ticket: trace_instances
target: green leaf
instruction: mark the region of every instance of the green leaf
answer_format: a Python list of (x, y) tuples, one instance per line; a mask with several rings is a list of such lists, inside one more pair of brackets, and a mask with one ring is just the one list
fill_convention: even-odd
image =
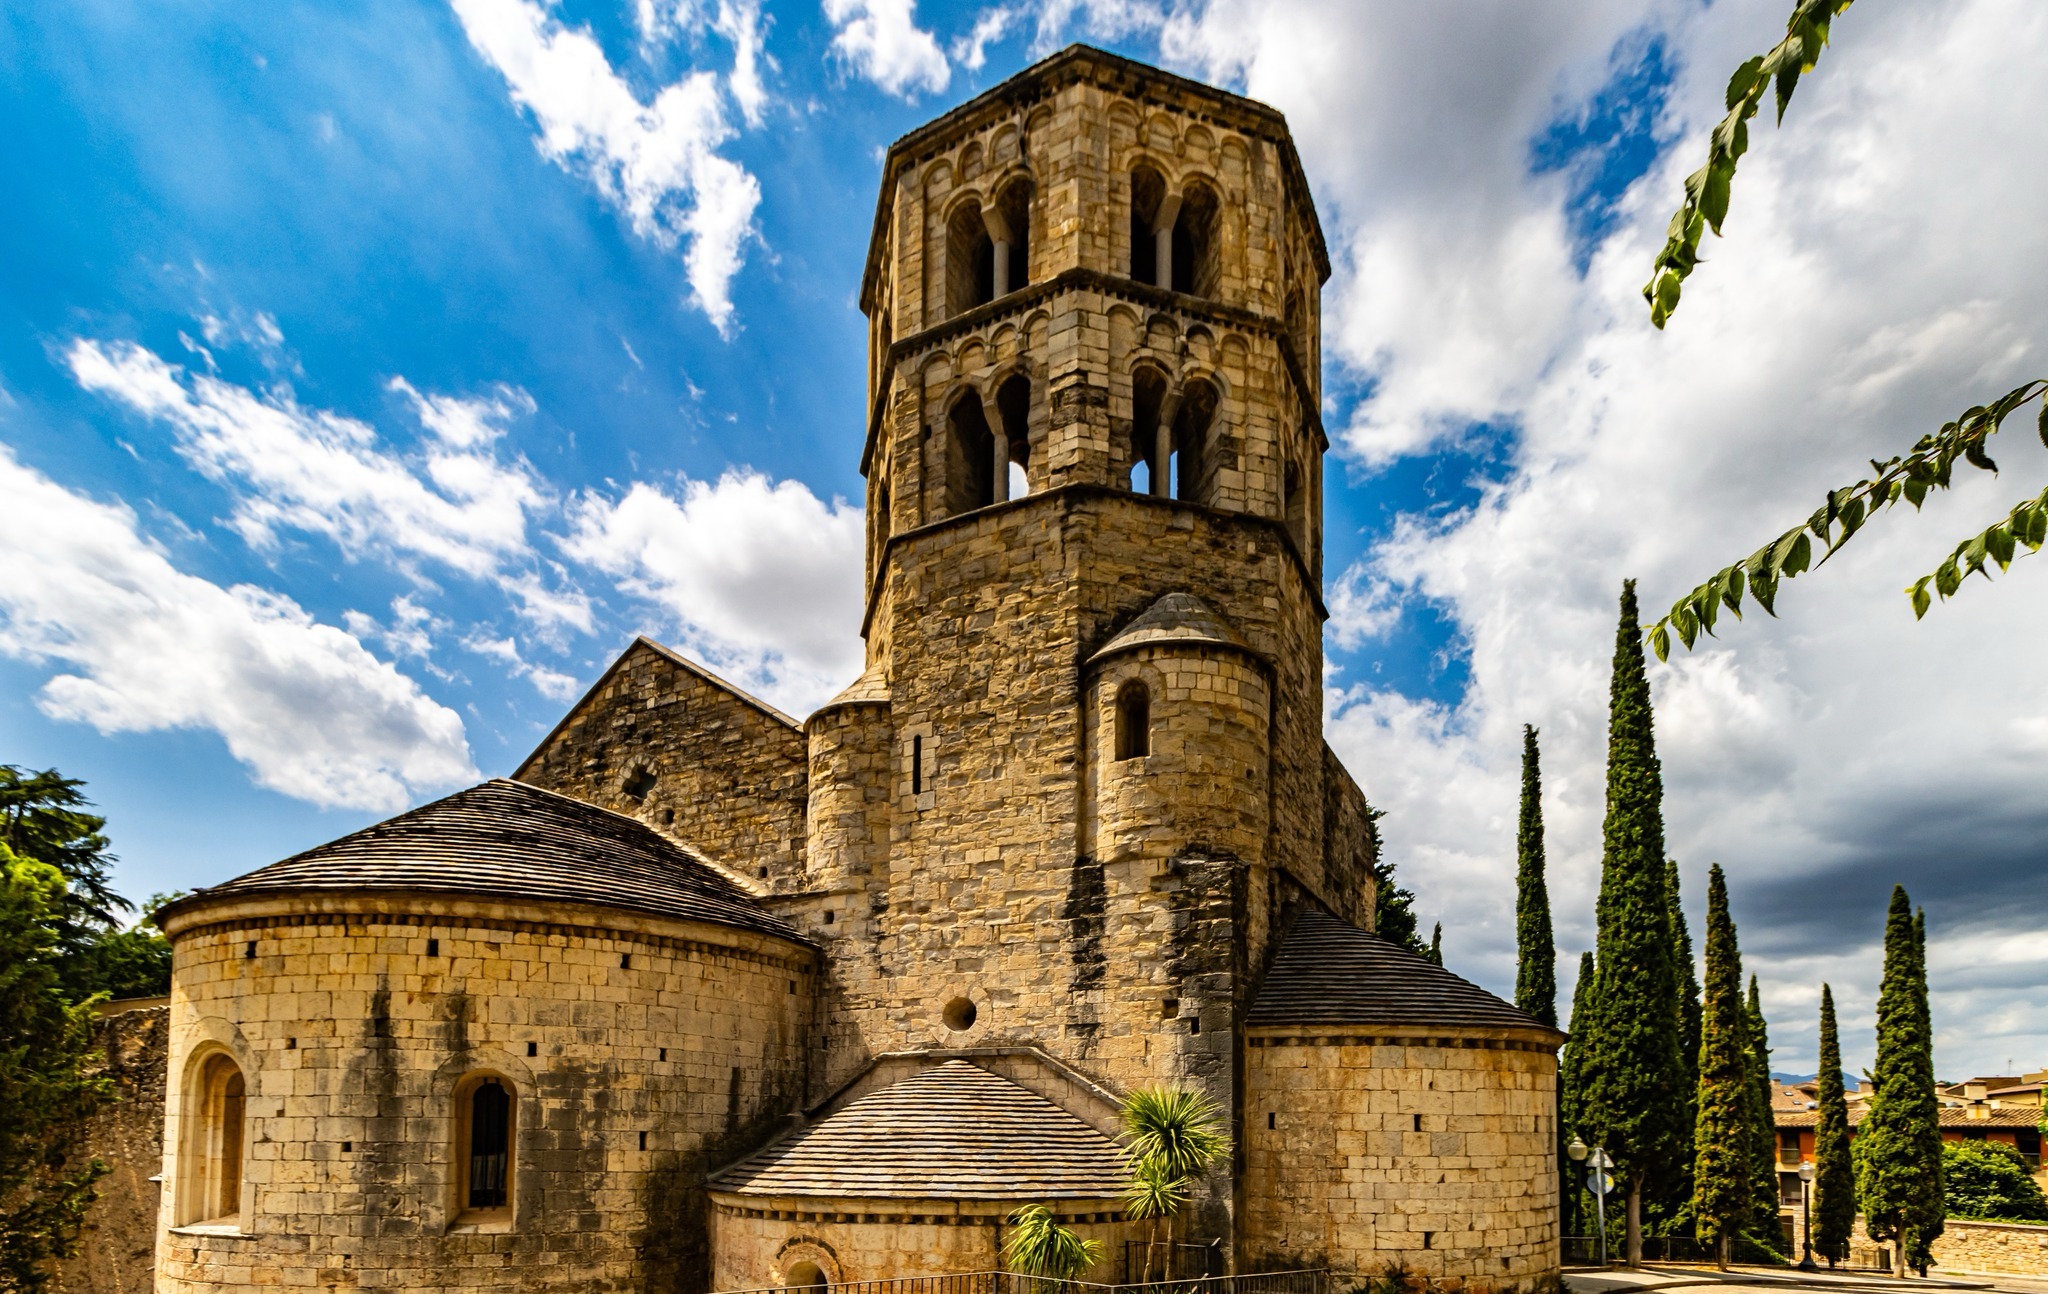
[(1700, 198), (1700, 206), (1707, 225), (1718, 237), (1722, 232), (1722, 223), (1727, 213), (1734, 170), (1733, 165), (1711, 167)]
[(1997, 467), (1994, 461), (1986, 454), (1981, 441), (1973, 440), (1967, 444), (1964, 450), (1964, 457), (1971, 465), (1980, 469), (1996, 473)]
[(1927, 591), (1927, 586), (1931, 577), (1922, 577), (1907, 589), (1913, 607), (1916, 620), (1923, 618), (1933, 601)]
[(1724, 107), (1731, 110), (1744, 100), (1750, 97), (1757, 91), (1761, 78), (1761, 70), (1764, 59), (1761, 54), (1746, 60), (1734, 73), (1727, 86)]
[(1660, 622), (1653, 630), (1651, 636), (1651, 645), (1656, 655), (1660, 661), (1668, 661), (1670, 649), (1670, 637), (1666, 626), (1667, 622)]

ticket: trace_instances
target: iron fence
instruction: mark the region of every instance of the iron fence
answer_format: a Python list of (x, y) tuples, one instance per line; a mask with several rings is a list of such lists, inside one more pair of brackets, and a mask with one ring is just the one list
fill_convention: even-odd
[(726, 1291), (721, 1294), (790, 1294), (793, 1288), (805, 1294), (1328, 1294), (1328, 1272), (1324, 1269), (1204, 1276), (1112, 1285), (992, 1271), (829, 1283), (802, 1287), (770, 1287), (738, 1291)]
[[(1643, 1236), (1643, 1258), (1644, 1262), (1707, 1263), (1715, 1261), (1714, 1247), (1687, 1235)], [(1784, 1265), (1786, 1260), (1783, 1255), (1757, 1243), (1747, 1235), (1735, 1238), (1731, 1246), (1731, 1260), (1748, 1265)], [(1565, 1236), (1562, 1241), (1562, 1260), (1566, 1265), (1589, 1266), (1599, 1263), (1599, 1239), (1595, 1236)], [(1607, 1254), (1610, 1263), (1618, 1263), (1626, 1259), (1626, 1242), (1622, 1236), (1611, 1233), (1608, 1237)]]

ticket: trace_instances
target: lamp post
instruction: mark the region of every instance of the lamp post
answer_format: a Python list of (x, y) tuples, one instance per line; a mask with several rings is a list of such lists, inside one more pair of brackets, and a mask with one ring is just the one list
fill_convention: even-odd
[(1814, 1161), (1804, 1159), (1799, 1166), (1798, 1175), (1802, 1185), (1802, 1233), (1803, 1255), (1799, 1270), (1810, 1272), (1818, 1270), (1814, 1259), (1811, 1232), (1811, 1192), (1816, 1170)]
[(1608, 1265), (1607, 1245), (1605, 1234), (1605, 1200), (1611, 1181), (1607, 1171), (1614, 1165), (1602, 1147), (1589, 1147), (1576, 1134), (1566, 1150), (1569, 1157), (1574, 1163), (1584, 1163), (1587, 1168), (1587, 1184), (1596, 1196), (1596, 1216), (1599, 1240), (1599, 1264), (1603, 1269)]

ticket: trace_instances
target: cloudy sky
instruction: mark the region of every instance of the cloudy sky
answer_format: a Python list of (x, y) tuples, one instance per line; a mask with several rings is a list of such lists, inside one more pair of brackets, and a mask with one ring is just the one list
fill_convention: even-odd
[[(1085, 39), (1270, 101), (1292, 122), (1339, 267), (1328, 288), (1329, 734), (1386, 819), (1389, 851), (1456, 969), (1500, 990), (1512, 986), (1512, 847), (1520, 724), (1544, 730), (1554, 903), (1565, 966), (1590, 942), (1615, 595), (1628, 576), (1659, 606), (1962, 407), (2048, 371), (2048, 172), (2038, 164), (2048, 113), (2048, 10), (2027, 0), (1922, 0), (1852, 8), (1781, 132), (1760, 124), (1726, 227), (1667, 334), (1651, 330), (1637, 292), (1732, 68), (1781, 32), (1785, 1), (1023, 0), (999, 6), (884, 0), (372, 0), (359, 6), (76, 3), (0, 13), (0, 117), (9, 181), (0, 244), (0, 760), (82, 775), (108, 814), (130, 894), (209, 884), (514, 765), (634, 632), (648, 631), (801, 714), (857, 673), (862, 324), (853, 301), (886, 141), (1070, 41)], [(1929, 909), (1939, 1066), (1945, 1076), (2048, 1066), (2043, 882), (2048, 882), (2048, 577), (2030, 560), (1914, 624), (1901, 587), (2048, 476), (2048, 452), (2019, 430), (1994, 450), (2005, 471), (1868, 532), (1819, 575), (1786, 587), (1781, 620), (1745, 623), (1656, 674), (1669, 829), (1696, 930), (1707, 865), (1727, 867), (1750, 967), (1761, 974), (1780, 1069), (1810, 1069), (1819, 982), (1835, 984), (1851, 1066), (1867, 1064), (1884, 900), (1896, 881)]]

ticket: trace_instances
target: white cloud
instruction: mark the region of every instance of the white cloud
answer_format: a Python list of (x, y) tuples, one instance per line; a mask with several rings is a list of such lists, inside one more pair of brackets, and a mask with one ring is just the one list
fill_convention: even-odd
[(979, 71), (986, 65), (987, 46), (1002, 39), (1023, 16), (1021, 9), (999, 6), (984, 10), (967, 33), (955, 40), (950, 49), (953, 59), (969, 71)]
[(229, 524), (257, 549), (273, 549), (284, 529), (325, 536), (351, 557), (380, 553), (407, 563), (423, 559), (501, 586), (537, 626), (591, 628), (589, 600), (560, 577), (551, 585), (539, 576), (528, 536), (529, 517), (551, 505), (550, 495), (524, 460), (498, 452), (507, 422), (534, 411), (525, 393), (505, 388), (481, 399), (422, 394), (400, 378), (388, 385), (408, 402), (429, 436), (416, 455), (395, 454), (365, 422), (322, 410), (303, 408), (282, 386), (260, 394), (206, 374), (191, 374), (133, 343), (78, 340), (64, 355), (77, 383), (172, 427), (180, 455), (198, 471), (236, 492)]
[(934, 93), (944, 90), (950, 81), (950, 67), (933, 33), (916, 24), (915, 0), (823, 0), (824, 16), (836, 30), (830, 48), (861, 75), (889, 93), (910, 99), (919, 91)]
[(624, 589), (663, 606), (675, 619), (683, 646), (793, 713), (805, 713), (856, 678), (863, 662), (858, 627), (862, 610), (862, 513), (840, 500), (826, 504), (796, 481), (773, 482), (759, 473), (734, 470), (713, 483), (685, 480), (678, 496), (644, 483), (633, 484), (619, 499), (588, 495), (576, 507), (575, 530), (564, 545), (571, 555), (619, 578)]
[(481, 633), (476, 633), (463, 640), (463, 647), (496, 661), (510, 669), (513, 675), (527, 678), (539, 692), (553, 700), (566, 701), (574, 699), (582, 688), (573, 676), (527, 661), (511, 637), (493, 639)]
[(0, 607), (0, 650), (16, 658), (65, 666), (42, 688), (37, 704), (54, 719), (90, 723), (105, 733), (201, 728), (218, 734), (261, 786), (322, 806), (392, 811), (426, 792), (476, 779), (459, 716), (425, 696), (413, 680), (371, 655), (353, 635), (317, 622), (288, 597), (246, 584), (225, 588), (180, 571), (138, 532), (133, 512), (70, 492), (0, 448)]
[[(1331, 738), (1387, 817), (1387, 843), (1429, 921), (1443, 916), (1449, 963), (1502, 988), (1513, 982), (1512, 866), (1520, 724), (1543, 727), (1554, 900), (1569, 967), (1589, 939), (1602, 810), (1607, 685), (1620, 580), (1640, 576), (1649, 617), (1708, 571), (1808, 513), (1822, 494), (1971, 404), (2044, 370), (2048, 325), (2022, 289), (2048, 275), (2048, 174), (2013, 162), (2039, 151), (2048, 89), (2024, 71), (2048, 55), (2048, 13), (2018, 0), (1850, 12), (1780, 131), (1758, 122), (1726, 225), (1667, 334), (1651, 330), (1638, 292), (1685, 174), (1698, 165), (1728, 70), (1782, 33), (1782, 7), (1756, 0), (1701, 7), (1642, 0), (1523, 5), (1355, 6), (1332, 0), (1217, 0), (1185, 9), (1161, 40), (1182, 65), (1241, 84), (1289, 113), (1341, 268), (1326, 301), (1332, 371), (1373, 382), (1341, 433), (1345, 455), (1367, 465), (1439, 447), (1480, 419), (1516, 427), (1503, 478), (1469, 512), (1409, 520), (1332, 588), (1332, 645), (1368, 648), (1408, 600), (1427, 599), (1469, 647), (1470, 687), (1448, 706), (1360, 686), (1332, 695)], [(1998, 453), (2005, 479), (1972, 474), (1956, 495), (1867, 531), (1827, 569), (1785, 586), (1780, 620), (1728, 625), (1720, 641), (1655, 673), (1671, 847), (1684, 866), (1696, 929), (1707, 864), (1727, 866), (1751, 968), (1761, 971), (1781, 1059), (1810, 1065), (1819, 980), (1831, 979), (1846, 1016), (1868, 1018), (1886, 892), (1896, 879), (1929, 904), (1941, 1070), (1960, 1075), (2048, 1054), (2048, 1032), (2018, 1008), (2038, 992), (2042, 943), (2022, 918), (2048, 822), (2037, 792), (2048, 770), (2048, 685), (2022, 647), (2048, 635), (2032, 561), (1914, 623), (1899, 589), (2048, 475), (2048, 459), (2020, 432)], [(1618, 207), (1618, 224), (1579, 272), (1561, 175), (1532, 175), (1530, 140), (1643, 48), (1659, 32), (1680, 64), (1663, 127), (1684, 139)], [(2003, 980), (1972, 966), (1978, 943), (2020, 940)], [(1980, 74), (1987, 45), (2006, 51), (1999, 75)]]
[[(635, 232), (664, 246), (685, 243), (684, 262), (695, 303), (722, 333), (734, 326), (730, 284), (740, 268), (760, 197), (759, 183), (742, 166), (715, 151), (733, 137), (715, 73), (697, 70), (661, 90), (650, 104), (641, 104), (587, 29), (566, 29), (533, 0), (450, 0), (472, 44), (505, 78), (515, 101), (534, 115), (541, 152), (565, 168), (578, 167), (630, 220)], [(733, 92), (750, 118), (759, 115), (759, 12), (747, 23), (745, 6), (724, 6), (718, 22), (730, 14), (746, 75), (735, 70)], [(642, 31), (685, 12), (681, 5), (648, 7)]]

